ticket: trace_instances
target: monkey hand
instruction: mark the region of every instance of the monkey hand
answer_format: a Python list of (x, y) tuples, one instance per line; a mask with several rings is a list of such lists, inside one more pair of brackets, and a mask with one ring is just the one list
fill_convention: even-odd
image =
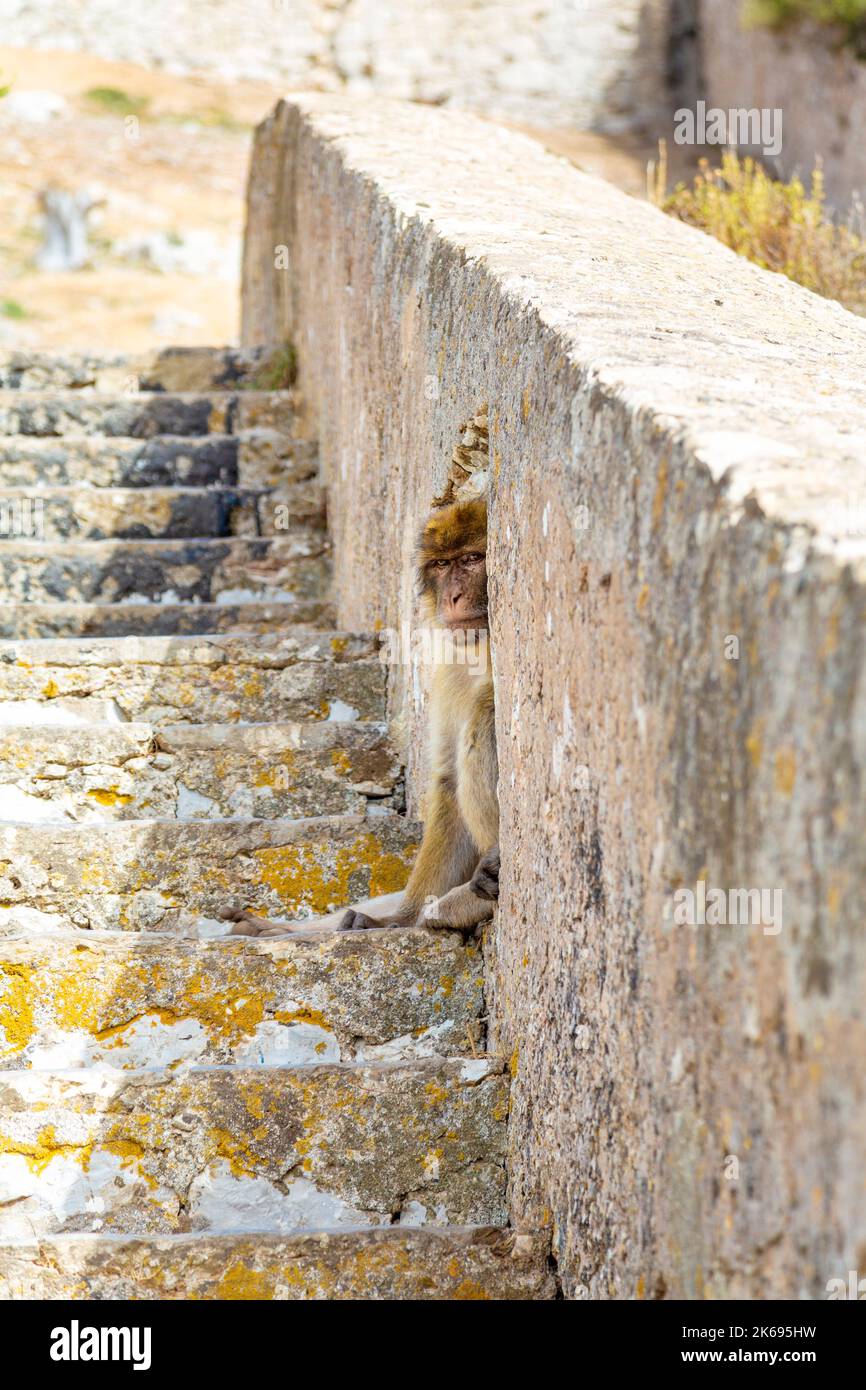
[(464, 930), (472, 929), (493, 916), (493, 903), (474, 892), (468, 882), (452, 890), (441, 897), (430, 901), (422, 911), (419, 924), (434, 928)]
[(479, 861), (470, 882), (470, 888), (478, 897), (493, 901), (499, 900), (499, 888), (500, 853), (498, 844), (486, 852)]

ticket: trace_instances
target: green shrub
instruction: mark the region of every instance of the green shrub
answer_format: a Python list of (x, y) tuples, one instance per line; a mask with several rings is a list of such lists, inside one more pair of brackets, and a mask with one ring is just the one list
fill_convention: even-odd
[(772, 179), (755, 160), (725, 152), (720, 168), (713, 168), (704, 158), (692, 185), (679, 184), (671, 194), (666, 193), (666, 156), (662, 145), (659, 166), (651, 168), (650, 197), (665, 212), (716, 237), (733, 250), (769, 270), (780, 273), (824, 297), (835, 299), (856, 313), (866, 315), (866, 241), (847, 226), (836, 224), (827, 213), (821, 169), (813, 171), (809, 194), (798, 177), (786, 183)]
[(17, 320), (26, 318), (28, 316), (25, 308), (18, 302), (12, 299), (0, 300), (0, 315), (7, 318)]
[(118, 88), (107, 86), (90, 88), (84, 95), (86, 100), (92, 105), (109, 114), (118, 116), (135, 115), (141, 116), (146, 110), (149, 104), (149, 98), (132, 96)]
[(746, 24), (779, 28), (796, 21), (806, 19), (841, 28), (844, 32), (847, 40), (854, 44), (861, 55), (866, 47), (866, 0), (745, 0), (743, 14)]

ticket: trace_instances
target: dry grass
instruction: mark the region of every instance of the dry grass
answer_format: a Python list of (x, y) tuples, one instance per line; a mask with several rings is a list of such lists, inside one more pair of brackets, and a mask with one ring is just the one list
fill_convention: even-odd
[(756, 161), (727, 151), (718, 169), (703, 159), (692, 185), (680, 184), (668, 194), (665, 146), (661, 144), (659, 162), (650, 166), (649, 198), (665, 212), (708, 233), (765, 269), (780, 273), (824, 297), (837, 300), (851, 311), (866, 316), (866, 242), (852, 227), (835, 223), (826, 209), (821, 169), (813, 171), (809, 193), (797, 177), (786, 183), (772, 179)]

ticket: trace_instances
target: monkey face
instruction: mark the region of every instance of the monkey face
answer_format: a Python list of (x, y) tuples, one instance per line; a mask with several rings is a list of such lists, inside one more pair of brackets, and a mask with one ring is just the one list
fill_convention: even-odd
[(486, 561), (484, 554), (477, 552), (467, 552), (457, 556), (430, 562), (428, 569), (436, 589), (436, 603), (437, 617), (441, 625), (454, 629), (477, 627), (487, 628), (488, 615)]
[(451, 629), (488, 628), (488, 608), (486, 564), (486, 505), (481, 501), (455, 504), (433, 513), (422, 533), (419, 545), (419, 577), (427, 613), (441, 625)]

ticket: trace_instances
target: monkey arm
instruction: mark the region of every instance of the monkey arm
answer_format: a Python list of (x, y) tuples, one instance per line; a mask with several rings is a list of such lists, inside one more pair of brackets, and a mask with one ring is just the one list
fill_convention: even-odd
[(470, 716), (461, 733), (458, 754), (457, 798), (461, 814), (478, 852), (486, 852), (496, 847), (499, 839), (498, 774), (493, 689), (485, 683), (479, 693)]
[(421, 923), (432, 927), (459, 929), (471, 928), (491, 918), (499, 892), (499, 849), (497, 845), (481, 857), (470, 880), (456, 887), (424, 908), (421, 915)]

